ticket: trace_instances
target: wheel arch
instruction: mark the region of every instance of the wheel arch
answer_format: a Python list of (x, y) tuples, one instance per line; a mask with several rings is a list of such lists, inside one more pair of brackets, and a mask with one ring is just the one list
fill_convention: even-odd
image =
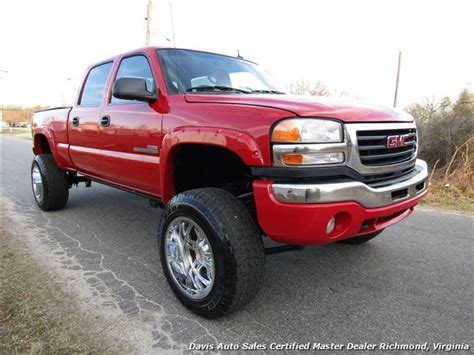
[(55, 144), (50, 144), (47, 137), (44, 133), (36, 133), (33, 140), (34, 152), (35, 155), (46, 154), (53, 154), (52, 146), (53, 148)]
[(255, 140), (250, 135), (232, 130), (215, 128), (199, 127), (182, 127), (178, 129), (167, 133), (164, 137), (160, 159), (160, 166), (162, 201), (166, 204), (176, 193), (175, 178), (177, 155), (184, 149), (188, 147), (206, 147), (215, 149), (238, 158), (242, 165), (247, 167), (264, 165), (263, 156)]
[(53, 133), (48, 130), (39, 129), (35, 129), (33, 137), (33, 151), (35, 155), (46, 154), (51, 154), (54, 160), (58, 166), (61, 170), (67, 170), (73, 168), (70, 158), (69, 153), (69, 145), (66, 143), (57, 142), (55, 138)]

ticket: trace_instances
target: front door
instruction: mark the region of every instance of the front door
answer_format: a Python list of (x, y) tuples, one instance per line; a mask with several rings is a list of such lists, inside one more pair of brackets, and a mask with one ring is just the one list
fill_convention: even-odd
[[(102, 163), (102, 174), (105, 179), (115, 184), (137, 191), (160, 196), (159, 151), (161, 147), (162, 135), (161, 128), (162, 114), (156, 111), (146, 102), (119, 99), (111, 97), (101, 113), (102, 123), (100, 128)], [(115, 79), (126, 77), (133, 77), (145, 79), (150, 90), (156, 85), (148, 59), (145, 55), (140, 54), (126, 57), (122, 59), (119, 65)]]

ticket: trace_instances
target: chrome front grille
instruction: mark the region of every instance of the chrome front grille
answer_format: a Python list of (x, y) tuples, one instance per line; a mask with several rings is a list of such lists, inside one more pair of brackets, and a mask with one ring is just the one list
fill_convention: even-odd
[[(380, 166), (398, 164), (412, 160), (416, 155), (416, 128), (406, 128), (404, 129), (365, 130), (357, 131), (357, 142), (360, 159), (362, 164), (368, 166)], [(405, 145), (391, 148), (387, 147), (387, 139), (394, 136), (406, 136)]]
[(387, 173), (383, 174), (369, 175), (364, 175), (365, 183), (372, 187), (378, 187), (385, 186), (395, 180), (403, 180), (408, 179), (416, 172), (414, 166), (395, 172)]

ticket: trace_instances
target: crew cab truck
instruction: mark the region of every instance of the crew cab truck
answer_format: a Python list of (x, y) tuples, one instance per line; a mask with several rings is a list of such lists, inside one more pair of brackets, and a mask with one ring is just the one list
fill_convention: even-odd
[[(33, 192), (37, 205), (45, 211), (58, 210), (66, 206), (69, 188), (82, 182), (89, 186), (94, 181), (148, 197), (153, 205), (163, 207), (158, 234), (159, 253), (164, 272), (171, 288), (182, 303), (196, 313), (209, 318), (215, 318), (240, 308), (254, 298), (263, 277), (265, 255), (309, 245), (343, 242), (350, 244), (365, 243), (393, 224), (407, 217), (426, 193), (427, 164), (417, 158), (417, 134), (413, 116), (392, 109), (328, 99), (291, 96), (280, 91), (266, 72), (257, 65), (241, 58), (185, 49), (147, 47), (116, 56), (93, 65), (88, 69), (73, 106), (39, 111), (34, 114), (32, 129), (35, 155), (31, 170)], [(263, 236), (284, 244), (271, 248), (264, 248)]]

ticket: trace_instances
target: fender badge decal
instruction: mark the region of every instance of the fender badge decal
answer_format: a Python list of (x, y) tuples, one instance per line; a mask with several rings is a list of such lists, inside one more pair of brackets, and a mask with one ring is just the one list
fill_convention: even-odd
[(157, 155), (159, 152), (158, 146), (154, 145), (147, 145), (147, 147), (135, 147), (134, 146), (133, 151), (139, 153), (153, 154)]

